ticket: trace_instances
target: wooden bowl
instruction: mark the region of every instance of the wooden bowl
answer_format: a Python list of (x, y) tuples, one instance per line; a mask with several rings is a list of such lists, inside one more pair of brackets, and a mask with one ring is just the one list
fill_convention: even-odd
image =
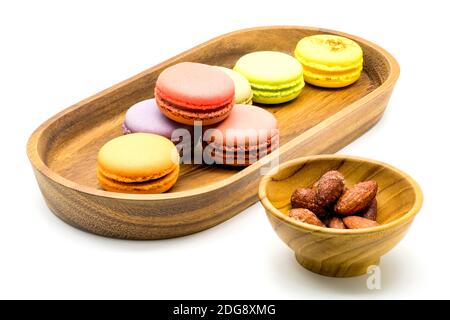
[[(274, 169), (262, 179), (259, 188), (259, 197), (273, 228), (280, 238), (295, 252), (295, 257), (300, 264), (313, 272), (328, 276), (341, 277), (357, 276), (366, 273), (369, 266), (378, 264), (380, 257), (390, 250), (403, 238), (421, 207), (423, 199), (421, 189), (413, 179), (401, 171), (387, 164), (372, 160), (349, 156), (335, 155), (321, 155), (304, 157), (287, 162)], [(377, 197), (378, 203), (378, 213), (377, 222), (382, 225), (376, 227), (364, 229), (348, 229), (342, 230), (320, 227), (296, 221), (288, 217), (287, 213), (290, 208), (290, 196), (297, 187), (310, 187), (323, 174), (330, 170), (338, 170), (344, 175), (348, 186), (367, 180), (376, 180), (379, 186)]]
[[(390, 54), (378, 46), (364, 39), (336, 31), (316, 28), (292, 26), (276, 26), (247, 29), (220, 36), (155, 66), (121, 83), (82, 101), (52, 117), (35, 130), (29, 140), (27, 152), (40, 188), (49, 208), (59, 217), (73, 226), (104, 236), (131, 239), (160, 239), (186, 235), (212, 227), (230, 218), (258, 200), (257, 190), (262, 168), (275, 161), (281, 162), (305, 155), (334, 152), (345, 146), (371, 128), (382, 117), (399, 74), (398, 64)], [(142, 195), (107, 192), (99, 187), (95, 173), (96, 159), (99, 148), (110, 139), (122, 135), (121, 125), (128, 108), (139, 101), (153, 97), (154, 85), (160, 72), (171, 65), (185, 61), (190, 61), (230, 67), (244, 54), (259, 50), (277, 50), (292, 54), (299, 39), (316, 33), (332, 33), (352, 38), (360, 44), (364, 51), (364, 69), (360, 79), (352, 85), (341, 89), (325, 89), (307, 85), (298, 98), (282, 105), (264, 107), (277, 117), (280, 130), (280, 149), (246, 168), (199, 165), (182, 165), (180, 175), (176, 185), (167, 193), (154, 195)]]

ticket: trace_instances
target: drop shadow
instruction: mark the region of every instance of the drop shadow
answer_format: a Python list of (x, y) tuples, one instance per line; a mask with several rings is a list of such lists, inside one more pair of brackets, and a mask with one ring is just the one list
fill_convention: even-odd
[(367, 280), (370, 275), (364, 275), (355, 277), (343, 278), (337, 278), (329, 277), (314, 273), (306, 269), (298, 264), (293, 254), (286, 254), (278, 249), (271, 261), (274, 261), (273, 269), (277, 276), (277, 280), (281, 286), (285, 286), (290, 291), (300, 291), (305, 289), (305, 287), (319, 291), (330, 293), (344, 294), (350, 296), (355, 296), (367, 298), (376, 297), (386, 292), (398, 288), (406, 288), (410, 283), (411, 279), (404, 271), (408, 264), (412, 259), (410, 255), (405, 250), (389, 254), (381, 258), (380, 264), (381, 284), (381, 289), (369, 289), (367, 285)]
[(198, 250), (198, 243), (214, 241), (216, 232), (221, 232), (224, 236), (220, 237), (220, 241), (233, 236), (233, 230), (242, 223), (242, 219), (247, 219), (247, 215), (248, 209), (243, 210), (240, 214), (220, 224), (199, 232), (174, 238), (155, 240), (141, 240), (121, 239), (108, 237), (92, 233), (69, 223), (53, 213), (51, 209), (46, 205), (45, 201), (41, 195), (37, 193), (34, 198), (36, 211), (40, 218), (44, 219), (53, 231), (53, 237), (69, 238), (80, 244), (108, 248), (113, 248), (116, 250), (130, 252), (148, 252), (169, 251), (173, 249), (179, 250), (181, 248), (186, 251)]

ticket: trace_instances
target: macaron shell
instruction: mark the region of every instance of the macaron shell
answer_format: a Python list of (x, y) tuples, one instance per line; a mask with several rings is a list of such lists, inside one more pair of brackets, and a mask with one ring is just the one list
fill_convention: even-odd
[(298, 43), (295, 50), (296, 56), (302, 64), (307, 65), (312, 68), (316, 68), (321, 70), (338, 71), (350, 70), (362, 64), (363, 60), (363, 53), (361, 48), (355, 41), (341, 36), (322, 34), (320, 35), (315, 35), (303, 38)]
[(186, 104), (187, 109), (196, 109), (205, 110), (217, 108), (217, 106), (225, 105), (234, 99), (234, 83), (230, 78), (220, 70), (214, 67), (198, 63), (184, 62), (172, 66), (164, 70), (159, 76), (156, 83), (156, 87), (159, 91), (158, 95), (162, 98), (171, 102), (177, 105), (183, 106)]
[(179, 167), (177, 166), (174, 170), (167, 175), (157, 179), (151, 180), (145, 182), (133, 183), (126, 183), (110, 179), (102, 174), (98, 169), (97, 172), (97, 177), (99, 182), (103, 189), (113, 192), (132, 193), (143, 193), (154, 194), (166, 192), (174, 186), (178, 178), (179, 174)]
[(247, 78), (251, 85), (258, 84), (281, 85), (297, 81), (302, 74), (302, 66), (295, 58), (285, 53), (273, 51), (259, 51), (244, 55), (237, 61), (233, 69)]
[(257, 106), (241, 105), (235, 105), (228, 118), (220, 123), (214, 128), (207, 131), (207, 133), (211, 138), (215, 137), (215, 143), (222, 143), (224, 145), (248, 143), (253, 142), (259, 143), (264, 142), (276, 133), (278, 133), (278, 126), (277, 121), (273, 114)]
[[(123, 125), (123, 130), (125, 134), (134, 133), (151, 133), (160, 135), (170, 139), (172, 138), (172, 133), (177, 129), (182, 129), (191, 130), (191, 127), (182, 125), (181, 124), (171, 120), (162, 114), (157, 105), (155, 99), (148, 99), (139, 102), (130, 107), (126, 113)], [(178, 137), (173, 137), (177, 140), (178, 140)]]
[(244, 76), (237, 72), (231, 69), (219, 66), (218, 68), (225, 73), (233, 80), (235, 89), (235, 104), (252, 104), (252, 99), (253, 93), (249, 82)]
[(113, 180), (127, 183), (142, 182), (162, 177), (170, 173), (178, 167), (179, 158), (177, 150), (174, 144), (168, 139), (159, 135), (144, 133), (135, 133), (122, 136), (109, 141), (100, 150), (98, 154), (97, 163), (98, 170), (106, 177)]

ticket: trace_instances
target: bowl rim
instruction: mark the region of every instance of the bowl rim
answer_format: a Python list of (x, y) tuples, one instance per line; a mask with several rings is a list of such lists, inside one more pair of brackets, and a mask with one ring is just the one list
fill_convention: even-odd
[[(327, 155), (318, 155), (301, 157), (285, 162), (269, 171), (261, 180), (259, 186), (258, 193), (260, 201), (265, 209), (267, 213), (297, 228), (303, 229), (307, 231), (320, 233), (330, 235), (354, 235), (378, 233), (404, 224), (413, 219), (422, 207), (423, 199), (423, 194), (421, 188), (415, 180), (407, 174), (400, 170), (386, 163), (376, 160), (354, 156), (329, 154)], [(320, 160), (331, 160), (334, 159), (347, 159), (379, 165), (397, 173), (407, 180), (412, 187), (416, 197), (415, 201), (411, 209), (406, 213), (400, 217), (388, 223), (374, 227), (359, 229), (336, 229), (317, 226), (294, 220), (290, 218), (275, 207), (268, 198), (266, 193), (267, 185), (272, 178), (278, 171), (298, 164)]]

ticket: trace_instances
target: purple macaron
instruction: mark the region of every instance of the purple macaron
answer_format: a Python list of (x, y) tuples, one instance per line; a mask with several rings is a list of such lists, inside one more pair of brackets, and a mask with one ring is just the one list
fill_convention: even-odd
[(157, 134), (166, 137), (174, 142), (179, 142), (179, 137), (176, 136), (172, 137), (174, 130), (179, 129), (186, 129), (192, 131), (190, 127), (173, 121), (165, 117), (160, 111), (156, 104), (155, 99), (148, 99), (137, 103), (130, 107), (125, 116), (125, 119), (122, 126), (124, 134), (143, 132)]

